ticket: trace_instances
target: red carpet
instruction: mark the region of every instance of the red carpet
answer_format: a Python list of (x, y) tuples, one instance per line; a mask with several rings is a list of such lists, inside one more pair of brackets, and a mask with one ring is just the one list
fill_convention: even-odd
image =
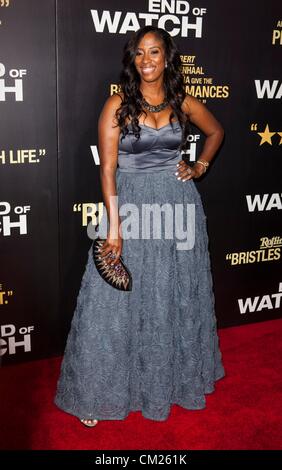
[(217, 382), (215, 393), (207, 396), (207, 408), (199, 411), (187, 411), (176, 405), (172, 406), (170, 417), (166, 422), (154, 422), (142, 417), (140, 412), (131, 413), (125, 421), (109, 421), (99, 422), (96, 428), (90, 429), (83, 427), (77, 419), (58, 410), (53, 403), (56, 382), (59, 372), (60, 358), (31, 362), (15, 366), (6, 366), (1, 369), (1, 391), (0, 414), (1, 421), (0, 444), (1, 449), (134, 449), (179, 450), (214, 449), (282, 449), (282, 428), (281, 421), (282, 395), (281, 372), (282, 344), (282, 319), (220, 330), (219, 329), (220, 342), (226, 374), (225, 378)]

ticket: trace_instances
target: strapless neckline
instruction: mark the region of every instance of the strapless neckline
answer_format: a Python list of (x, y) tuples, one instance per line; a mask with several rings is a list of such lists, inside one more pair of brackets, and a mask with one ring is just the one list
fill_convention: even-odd
[[(149, 126), (145, 124), (140, 124), (139, 122), (139, 126), (142, 127), (150, 129), (154, 131), (159, 131), (169, 126), (170, 126), (170, 122), (165, 125), (160, 127), (161, 128), (155, 128), (151, 126)], [(172, 124), (179, 124), (179, 121), (178, 120), (174, 120), (173, 122), (172, 120)], [(131, 123), (130, 124), (131, 126)]]
[(182, 130), (180, 120), (173, 120), (171, 123), (169, 122), (158, 128), (146, 124), (140, 123), (140, 140), (134, 134), (132, 124), (128, 122), (129, 131), (124, 138), (119, 140), (119, 153), (118, 157), (119, 169), (121, 172), (136, 173), (141, 173), (165, 170), (173, 171), (177, 162), (181, 160), (181, 153), (179, 149), (182, 138)]

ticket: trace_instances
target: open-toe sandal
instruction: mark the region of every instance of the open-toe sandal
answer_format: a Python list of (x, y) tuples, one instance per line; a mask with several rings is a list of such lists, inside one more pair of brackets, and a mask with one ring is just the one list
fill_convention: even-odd
[(80, 419), (80, 422), (84, 425), (88, 427), (93, 427), (97, 425), (98, 421), (97, 419)]

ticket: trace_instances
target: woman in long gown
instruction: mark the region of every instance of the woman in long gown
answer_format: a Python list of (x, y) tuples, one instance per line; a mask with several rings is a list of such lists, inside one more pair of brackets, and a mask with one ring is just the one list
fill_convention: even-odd
[[(125, 46), (121, 79), (122, 92), (107, 99), (99, 119), (100, 176), (109, 229), (107, 233), (102, 255), (115, 265), (121, 255), (132, 276), (132, 291), (120, 291), (107, 284), (97, 271), (92, 258), (92, 245), (88, 252), (88, 257), (66, 346), (55, 398), (56, 406), (77, 417), (87, 426), (95, 426), (99, 420), (124, 420), (131, 411), (140, 410), (145, 418), (162, 422), (169, 417), (171, 405), (176, 404), (188, 410), (202, 409), (206, 406), (205, 395), (214, 391), (215, 382), (225, 375), (217, 336), (213, 286), (205, 215), (200, 195), (193, 180), (201, 176), (213, 158), (222, 141), (224, 132), (221, 125), (205, 106), (195, 98), (185, 94), (180, 67), (180, 55), (170, 35), (162, 29), (147, 26), (134, 33)], [(181, 158), (189, 133), (189, 121), (199, 127), (207, 137), (200, 157), (192, 167)], [(168, 237), (163, 228), (174, 220), (177, 226), (176, 208), (182, 207), (183, 231), (189, 233), (186, 242), (174, 232)], [(145, 210), (153, 205), (161, 208), (169, 206), (168, 216), (162, 212), (156, 229), (161, 229), (161, 236), (156, 237)], [(120, 207), (137, 208), (130, 220), (139, 236), (125, 236), (126, 229)], [(110, 260), (109, 255), (115, 255), (114, 261)], [(119, 203), (113, 204), (116, 195)]]

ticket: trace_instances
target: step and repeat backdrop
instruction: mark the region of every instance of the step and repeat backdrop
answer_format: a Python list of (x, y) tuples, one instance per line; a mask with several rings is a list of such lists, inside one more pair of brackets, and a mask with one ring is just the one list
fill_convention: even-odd
[[(99, 176), (97, 121), (103, 105), (108, 96), (118, 90), (123, 46), (131, 33), (145, 25), (156, 25), (169, 31), (180, 48), (186, 91), (206, 104), (225, 128), (225, 140), (210, 169), (200, 181), (195, 180), (203, 201), (207, 217), (218, 326), (224, 327), (274, 319), (281, 316), (282, 279), (281, 260), (282, 234), (282, 145), (281, 96), (282, 8), (278, 0), (226, 2), (222, 0), (125, 0), (119, 3), (110, 0), (0, 0), (0, 359), (5, 364), (46, 357), (62, 353), (73, 313), (91, 241), (87, 234), (88, 223), (97, 224), (97, 212), (103, 205)], [(193, 125), (187, 157), (193, 163), (200, 154), (205, 136)]]

